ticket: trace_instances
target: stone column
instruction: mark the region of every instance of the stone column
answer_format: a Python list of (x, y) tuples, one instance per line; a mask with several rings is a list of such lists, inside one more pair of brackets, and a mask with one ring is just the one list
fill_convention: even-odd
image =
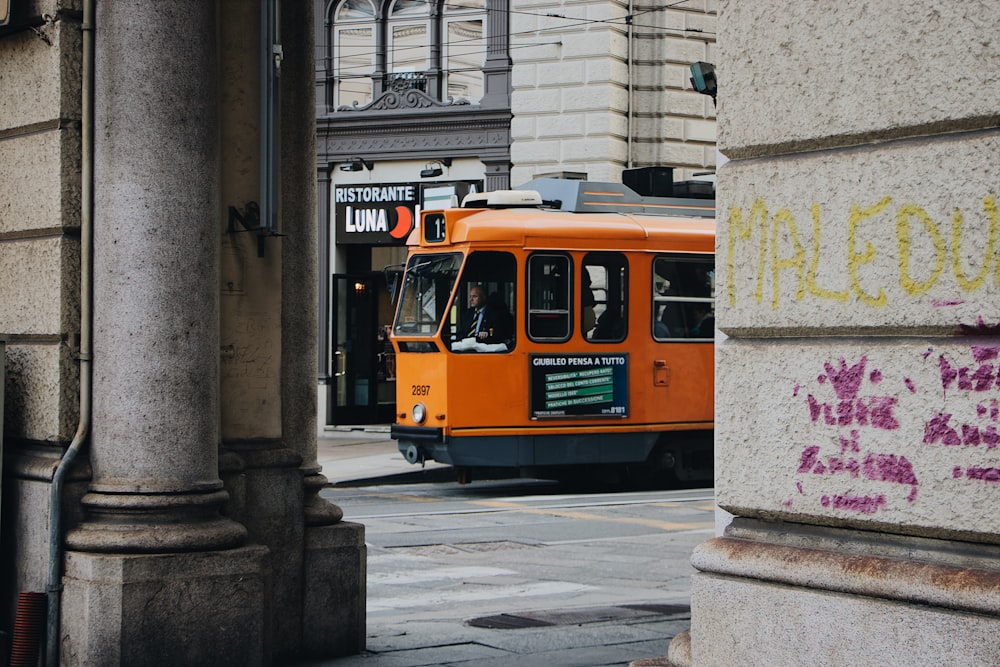
[(71, 537), (71, 546), (84, 550), (136, 552), (227, 548), (240, 544), (246, 531), (216, 512), (226, 498), (218, 473), (219, 298), (218, 293), (218, 144), (215, 54), (215, 9), (197, 0), (173, 3), (141, 2), (99, 3), (97, 12), (95, 137), (94, 378), (91, 493), (84, 499), (91, 520)]
[(487, 0), (486, 6), (487, 12), (485, 40), (487, 53), (483, 68), (484, 84), (484, 94), (479, 103), (485, 108), (509, 108), (511, 95), (511, 60), (509, 52), (510, 15), (509, 10), (510, 0)]
[(303, 562), (304, 574), (302, 652), (307, 655), (328, 656), (356, 653), (365, 647), (365, 576), (366, 556), (363, 525), (340, 521), (344, 515), (340, 508), (318, 496), (327, 481), (317, 460), (317, 393), (316, 370), (318, 326), (319, 260), (317, 210), (316, 206), (315, 67), (312, 3), (283, 3), (281, 21), (283, 53), (281, 84), (282, 150), (281, 173), (282, 246), (282, 428), (284, 443), (302, 455), (305, 534)]
[(509, 189), (512, 185), (510, 181), (511, 171), (510, 157), (506, 155), (498, 158), (485, 158), (482, 160), (485, 167), (484, 189), (486, 192), (497, 190)]
[(723, 534), (695, 550), (692, 589), (691, 665), (993, 665), (1000, 664), (1000, 517), (1000, 383), (998, 247), (1000, 243), (996, 157), (1000, 148), (995, 64), (1000, 58), (992, 2), (945, 4), (926, 0), (897, 4), (857, 0), (827, 7), (773, 0), (720, 2), (719, 149), (732, 160), (718, 172), (717, 322), (730, 338), (716, 347), (716, 498), (735, 517)]
[(261, 664), (265, 651), (263, 549), (256, 547), (237, 548), (247, 537), (245, 528), (218, 512), (227, 497), (218, 474), (219, 406), (219, 296), (217, 65), (215, 4), (197, 0), (118, 0), (97, 3), (95, 92), (94, 369), (90, 491), (84, 498), (85, 522), (69, 534), (63, 610), (63, 664), (182, 664), (194, 662)]

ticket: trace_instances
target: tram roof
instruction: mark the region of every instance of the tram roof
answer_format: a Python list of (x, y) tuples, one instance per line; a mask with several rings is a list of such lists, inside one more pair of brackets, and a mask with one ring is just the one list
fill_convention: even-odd
[[(526, 248), (559, 245), (595, 248), (599, 246), (611, 249), (620, 243), (624, 247), (659, 249), (668, 248), (680, 251), (711, 252), (714, 248), (715, 226), (713, 200), (669, 199), (671, 207), (651, 207), (646, 204), (630, 207), (615, 206), (600, 202), (577, 212), (578, 204), (569, 201), (569, 197), (589, 197), (593, 200), (598, 192), (609, 198), (618, 196), (598, 189), (612, 184), (554, 179), (537, 179), (517, 188), (526, 190), (537, 189), (545, 200), (559, 199), (563, 205), (559, 208), (517, 207), (467, 210), (450, 224), (450, 243), (491, 243), (521, 246)], [(642, 198), (620, 185), (636, 199), (663, 201), (667, 198)], [(573, 187), (564, 188), (560, 185), (570, 183)], [(696, 209), (689, 208), (688, 204), (696, 205)]]
[(580, 213), (622, 213), (627, 212), (652, 215), (675, 215), (679, 216), (709, 218), (715, 215), (715, 199), (704, 199), (642, 196), (623, 184), (552, 178), (538, 178), (517, 187), (516, 190), (537, 191), (544, 201), (557, 203), (559, 210)]

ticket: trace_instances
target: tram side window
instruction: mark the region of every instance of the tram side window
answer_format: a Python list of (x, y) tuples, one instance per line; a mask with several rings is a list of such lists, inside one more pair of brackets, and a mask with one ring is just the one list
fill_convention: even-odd
[(581, 329), (585, 338), (592, 342), (621, 342), (626, 338), (627, 308), (628, 304), (627, 293), (628, 266), (626, 258), (621, 253), (589, 253), (584, 257), (581, 275)]
[(564, 341), (570, 337), (571, 326), (569, 305), (571, 301), (571, 282), (570, 259), (567, 255), (537, 253), (529, 257), (527, 267), (528, 287), (528, 335), (532, 340), (550, 342)]
[[(516, 261), (511, 253), (494, 251), (472, 252), (467, 258), (447, 319), (444, 337), (453, 341), (451, 350), (462, 352), (506, 352), (515, 348), (516, 328), (514, 315), (516, 304)], [(453, 344), (471, 339), (481, 345)], [(475, 305), (472, 298), (474, 292), (477, 296)]]
[(654, 259), (652, 294), (652, 334), (656, 341), (697, 340), (714, 340), (714, 310), (715, 280), (714, 259), (701, 257), (660, 257)]

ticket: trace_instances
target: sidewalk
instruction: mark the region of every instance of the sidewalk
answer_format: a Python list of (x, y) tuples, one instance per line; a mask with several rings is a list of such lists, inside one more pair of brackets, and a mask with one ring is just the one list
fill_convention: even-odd
[(345, 485), (376, 477), (383, 478), (387, 475), (403, 475), (426, 471), (436, 470), (443, 474), (451, 474), (450, 467), (429, 460), (424, 467), (408, 463), (397, 448), (396, 441), (389, 437), (389, 425), (365, 425), (361, 426), (326, 427), (317, 442), (317, 459), (331, 485)]

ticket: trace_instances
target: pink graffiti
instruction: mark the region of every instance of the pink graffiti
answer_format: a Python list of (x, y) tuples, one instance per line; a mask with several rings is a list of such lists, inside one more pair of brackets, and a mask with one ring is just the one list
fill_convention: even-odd
[(944, 356), (945, 355), (939, 355), (939, 368), (943, 389), (946, 391), (958, 375), (958, 371), (953, 369)]
[(939, 355), (939, 369), (943, 391), (947, 392), (957, 380), (957, 386), (959, 390), (981, 392), (990, 390), (997, 386), (998, 380), (995, 365), (983, 362), (995, 359), (999, 348), (973, 347), (973, 353), (979, 365), (974, 371), (971, 367), (965, 366), (961, 367), (953, 366), (944, 355)]
[(856, 398), (864, 376), (864, 372), (868, 357), (862, 357), (855, 365), (848, 367), (845, 359), (841, 358), (839, 362), (840, 370), (835, 369), (830, 363), (824, 363), (826, 374), (817, 379), (822, 383), (824, 378), (829, 379), (834, 388), (837, 398), (844, 401)]
[(944, 301), (933, 301), (932, 304), (933, 307), (947, 307), (961, 305), (965, 303), (964, 301), (960, 300), (946, 300)]
[(840, 451), (842, 454), (848, 451), (855, 452), (860, 452), (859, 441), (859, 436), (858, 431), (852, 429), (850, 439), (846, 438), (843, 436), (839, 436), (840, 447)]
[(912, 393), (916, 393), (916, 389), (911, 379), (907, 377), (908, 378), (904, 378), (904, 384), (908, 390)]
[(979, 317), (976, 325), (971, 325), (959, 324), (959, 335), (996, 335), (1000, 334), (1000, 323), (993, 325), (986, 324), (983, 319)]
[(797, 472), (802, 473), (809, 472), (815, 466), (820, 448), (819, 446), (809, 446), (804, 449), (800, 457), (800, 463)]
[(823, 507), (832, 507), (836, 509), (842, 509), (867, 514), (873, 514), (888, 503), (882, 494), (874, 497), (868, 496), (838, 495), (831, 496), (823, 495), (820, 502)]
[(864, 426), (870, 425), (885, 430), (894, 430), (899, 428), (899, 422), (893, 413), (899, 399), (891, 396), (875, 396), (838, 401), (835, 409), (831, 404), (819, 402), (811, 393), (807, 398), (809, 406), (811, 419), (814, 423), (822, 416), (826, 424), (831, 425), (847, 426), (853, 424)]
[(876, 369), (870, 373), (869, 379), (873, 384), (877, 384), (883, 380), (883, 375), (880, 370)]
[(918, 481), (913, 471), (912, 464), (903, 456), (898, 456), (894, 454), (868, 454), (865, 458), (863, 464), (864, 477), (873, 481), (883, 481), (901, 484), (917, 485)]
[[(990, 467), (979, 467), (971, 466), (965, 469), (965, 476), (967, 479), (976, 480), (994, 483), (1000, 482), (1000, 468)], [(956, 479), (960, 479), (963, 473), (961, 467), (956, 466), (953, 470), (952, 476)]]
[(995, 425), (988, 425), (982, 429), (978, 426), (965, 424), (958, 425), (958, 430), (950, 425), (952, 414), (948, 413), (939, 413), (925, 425), (923, 443), (932, 445), (940, 443), (946, 446), (978, 446), (982, 443), (988, 449), (995, 449), (1000, 442), (1000, 435)]
[(804, 494), (803, 486), (802, 486), (801, 482), (796, 482), (796, 487), (800, 495)]
[(996, 399), (992, 399), (988, 404), (979, 403), (976, 408), (979, 419), (987, 418), (991, 421), (996, 422), (1000, 421), (1000, 402)]
[(994, 346), (972, 346), (971, 349), (973, 356), (976, 361), (981, 363), (985, 361), (994, 360), (1000, 357), (1000, 347)]
[(819, 446), (811, 446), (805, 448), (801, 454), (797, 472), (818, 475), (828, 475), (846, 474), (853, 478), (857, 478), (862, 474), (867, 480), (911, 485), (915, 486), (919, 484), (911, 464), (906, 457), (893, 454), (867, 454), (861, 462), (852, 457), (827, 456), (824, 461), (819, 458)]

